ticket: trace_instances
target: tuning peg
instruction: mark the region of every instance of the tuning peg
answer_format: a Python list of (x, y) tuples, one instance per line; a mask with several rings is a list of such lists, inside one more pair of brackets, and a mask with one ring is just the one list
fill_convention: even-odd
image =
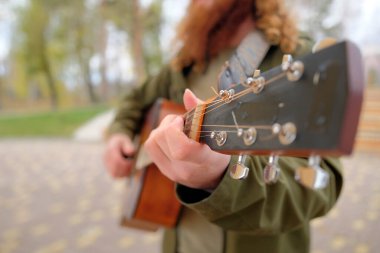
[(265, 78), (261, 76), (261, 71), (257, 69), (256, 69), (252, 77), (248, 77), (243, 83), (244, 86), (248, 88), (251, 88), (254, 93), (256, 94), (260, 93), (263, 89), (266, 83)]
[(320, 167), (320, 162), (321, 158), (318, 156), (310, 156), (308, 162), (308, 167), (301, 167), (296, 170), (295, 179), (302, 185), (309, 188), (314, 189), (322, 189), (326, 187), (329, 181), (329, 174)]
[(224, 101), (226, 103), (230, 103), (233, 99), (234, 93), (235, 95), (235, 91), (234, 89), (231, 89), (227, 90), (220, 90), (218, 95), (222, 101)]
[(337, 40), (333, 38), (329, 37), (328, 37), (321, 40), (316, 43), (315, 44), (312, 49), (312, 52), (315, 53), (323, 49), (331, 46), (337, 43)]
[(281, 67), (282, 71), (286, 72), (286, 73), (288, 80), (293, 82), (297, 81), (302, 77), (304, 70), (304, 64), (300, 61), (294, 61), (292, 56), (288, 54), (285, 54), (283, 57)]
[(290, 54), (287, 54), (283, 55), (281, 67), (282, 71), (288, 71), (290, 69), (291, 65), (293, 62), (293, 58)]
[(217, 131), (219, 132), (212, 131), (210, 135), (210, 138), (215, 140), (218, 146), (223, 146), (225, 144), (228, 137), (227, 132), (225, 131)]
[(261, 73), (262, 72), (258, 69), (257, 68), (254, 72), (253, 77), (256, 78), (260, 77)]
[(230, 174), (231, 178), (239, 180), (245, 179), (248, 176), (249, 168), (244, 165), (246, 157), (246, 155), (241, 155), (238, 157), (238, 161), (230, 170)]
[(280, 169), (278, 166), (278, 158), (280, 158), (276, 155), (272, 155), (269, 157), (268, 164), (265, 166), (264, 171), (264, 182), (267, 184), (273, 184), (277, 182), (280, 174)]

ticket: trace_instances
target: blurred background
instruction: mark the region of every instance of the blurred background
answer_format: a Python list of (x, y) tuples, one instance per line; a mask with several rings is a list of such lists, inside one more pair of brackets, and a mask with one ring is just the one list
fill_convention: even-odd
[[(102, 134), (113, 115), (113, 109), (124, 92), (158, 71), (172, 55), (170, 42), (174, 34), (175, 25), (185, 12), (188, 0), (65, 0), (0, 0), (0, 253), (89, 252), (159, 252), (161, 231), (154, 233), (122, 228), (119, 224), (125, 181), (113, 181), (106, 175), (102, 161)], [(309, 33), (316, 41), (327, 36), (355, 41), (361, 49), (366, 78), (365, 98), (354, 155), (341, 159), (345, 166), (347, 179), (341, 199), (328, 216), (313, 222), (313, 240), (312, 247), (314, 253), (336, 252), (377, 252), (380, 245), (375, 233), (380, 232), (380, 188), (378, 183), (380, 179), (380, 26), (376, 16), (380, 11), (380, 2), (375, 0), (354, 1), (350, 0), (285, 0), (299, 21), (300, 29)]]

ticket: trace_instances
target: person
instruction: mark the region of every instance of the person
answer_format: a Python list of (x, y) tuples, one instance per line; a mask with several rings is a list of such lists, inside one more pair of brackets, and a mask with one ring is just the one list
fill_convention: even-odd
[[(150, 135), (144, 146), (153, 161), (165, 175), (176, 183), (176, 194), (184, 207), (178, 225), (173, 229), (166, 229), (164, 238), (163, 252), (223, 252), (227, 253), (252, 252), (308, 252), (310, 248), (310, 220), (326, 214), (336, 203), (342, 186), (343, 177), (339, 160), (335, 158), (327, 157), (323, 159), (320, 165), (330, 178), (327, 187), (318, 190), (306, 188), (294, 180), (295, 170), (301, 166), (307, 166), (307, 158), (297, 157), (280, 157), (278, 161), (281, 171), (278, 181), (273, 184), (266, 184), (263, 180), (263, 170), (269, 160), (265, 156), (249, 155), (244, 163), (251, 170), (245, 180), (233, 180), (227, 172), (237, 162), (238, 156), (222, 154), (211, 150), (208, 146), (189, 139), (183, 132), (184, 118), (176, 115), (168, 115)], [(131, 162), (124, 156), (132, 156), (136, 149), (131, 139), (139, 132), (144, 113), (160, 96), (178, 103), (184, 103), (187, 110), (215, 94), (210, 85), (216, 86), (218, 73), (225, 62), (248, 34), (254, 32), (262, 34), (270, 46), (258, 68), (264, 71), (280, 64), (283, 53), (290, 53), (296, 56), (305, 54), (310, 51), (312, 40), (298, 32), (294, 20), (287, 10), (282, 0), (191, 0), (186, 15), (179, 24), (175, 40), (180, 46), (170, 63), (161, 70), (159, 74), (127, 92), (122, 101), (115, 119), (110, 126), (104, 157), (108, 172), (115, 178), (129, 176), (131, 172)]]

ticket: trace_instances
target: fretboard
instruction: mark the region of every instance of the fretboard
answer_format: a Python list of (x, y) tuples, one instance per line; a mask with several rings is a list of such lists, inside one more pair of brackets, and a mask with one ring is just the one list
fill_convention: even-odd
[(197, 106), (193, 109), (185, 114), (185, 116), (184, 133), (190, 138), (198, 142), (199, 142), (201, 132), (201, 128), (203, 120), (205, 108), (206, 108), (206, 104), (202, 104)]

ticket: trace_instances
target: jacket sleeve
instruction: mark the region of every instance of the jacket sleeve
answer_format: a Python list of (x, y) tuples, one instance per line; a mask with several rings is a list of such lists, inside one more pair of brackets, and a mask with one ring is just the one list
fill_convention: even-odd
[(171, 73), (169, 67), (164, 67), (157, 76), (149, 79), (140, 85), (132, 88), (122, 99), (117, 111), (114, 119), (107, 131), (107, 135), (114, 133), (124, 133), (128, 135), (132, 138), (140, 130), (139, 128), (142, 123), (144, 113), (159, 97), (168, 98), (170, 94), (171, 84), (170, 77)]
[[(269, 185), (265, 184), (263, 178), (263, 171), (267, 161), (267, 157), (259, 156), (249, 156), (246, 163), (250, 170), (248, 177), (243, 180), (237, 180), (230, 178), (228, 171), (217, 188), (211, 193), (202, 190), (192, 189), (182, 185), (177, 185), (177, 195), (182, 203), (198, 212), (212, 222), (226, 229), (259, 234), (274, 234), (289, 231), (304, 225), (313, 218), (325, 215), (333, 206), (336, 202), (342, 187), (342, 176), (341, 165), (338, 159), (332, 158), (326, 158), (322, 160), (321, 166), (330, 176), (329, 184), (326, 188), (319, 190), (309, 189), (299, 184), (294, 178), (295, 170), (299, 167), (307, 165), (307, 159), (301, 158), (282, 157), (278, 160), (281, 171), (279, 180), (275, 184)], [(237, 162), (237, 157), (232, 158), (229, 168)]]

